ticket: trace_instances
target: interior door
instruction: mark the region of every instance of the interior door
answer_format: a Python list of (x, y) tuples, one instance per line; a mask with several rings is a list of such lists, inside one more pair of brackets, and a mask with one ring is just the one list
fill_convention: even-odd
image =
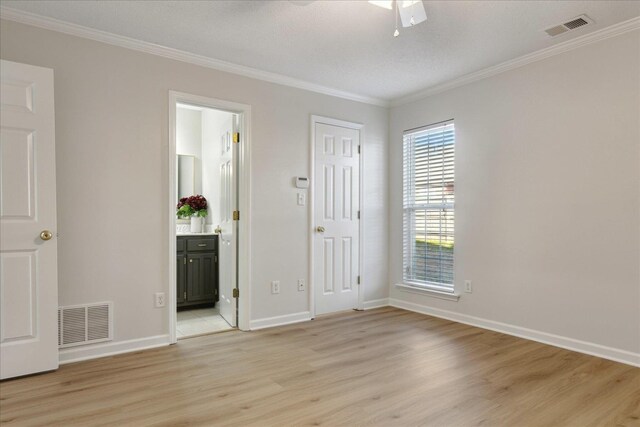
[(0, 248), (0, 375), (2, 379), (56, 369), (58, 365), (57, 326), (58, 289), (57, 284), (56, 204), (53, 70), (2, 60), (0, 64)]
[(238, 188), (237, 169), (237, 148), (238, 144), (233, 142), (233, 135), (238, 130), (237, 115), (233, 115), (232, 124), (223, 136), (220, 162), (221, 204), (219, 235), (219, 299), (220, 315), (233, 327), (237, 326), (237, 299), (233, 297), (233, 292), (237, 285), (236, 273), (237, 255), (236, 241), (237, 229), (237, 221), (234, 221), (234, 213), (237, 209), (237, 192)]
[(315, 221), (313, 243), (314, 247), (313, 266), (315, 313), (321, 314), (357, 308), (358, 301), (359, 253), (359, 182), (360, 178), (359, 157), (360, 130), (319, 123), (315, 123), (315, 136), (314, 217)]

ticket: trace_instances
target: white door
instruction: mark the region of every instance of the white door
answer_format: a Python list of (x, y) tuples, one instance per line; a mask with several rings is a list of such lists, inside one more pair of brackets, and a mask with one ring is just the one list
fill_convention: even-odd
[(222, 138), (222, 148), (220, 164), (220, 178), (221, 188), (219, 238), (219, 307), (221, 316), (233, 327), (237, 326), (237, 300), (232, 294), (237, 285), (236, 274), (236, 247), (237, 223), (232, 216), (237, 209), (237, 170), (236, 166), (237, 158), (237, 148), (238, 144), (233, 142), (233, 135), (237, 130), (237, 116), (234, 115), (232, 125)]
[(314, 202), (314, 241), (313, 270), (315, 305), (315, 314), (321, 314), (357, 308), (359, 288), (358, 284), (359, 268), (359, 156), (360, 130), (319, 123), (315, 123), (315, 153)]
[(2, 379), (55, 369), (58, 367), (57, 324), (58, 291), (57, 284), (56, 196), (53, 70), (1, 60), (0, 66), (1, 82), (0, 99), (0, 349), (0, 375)]

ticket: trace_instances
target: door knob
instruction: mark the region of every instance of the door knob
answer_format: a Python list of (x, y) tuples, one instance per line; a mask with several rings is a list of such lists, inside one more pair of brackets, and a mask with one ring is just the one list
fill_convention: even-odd
[(43, 241), (47, 241), (50, 240), (53, 236), (52, 232), (48, 230), (44, 230), (40, 233), (40, 237)]
[(325, 228), (322, 226), (318, 226), (316, 230), (318, 231), (316, 232), (323, 233), (325, 232)]
[(219, 226), (215, 228), (214, 233), (217, 234), (221, 234), (222, 232), (222, 228), (221, 230), (220, 226)]

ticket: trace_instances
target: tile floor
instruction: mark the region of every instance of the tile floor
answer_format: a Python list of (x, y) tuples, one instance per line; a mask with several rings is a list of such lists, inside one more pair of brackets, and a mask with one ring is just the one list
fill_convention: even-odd
[(178, 339), (205, 334), (215, 332), (232, 329), (230, 325), (220, 316), (218, 308), (201, 308), (190, 310), (177, 311), (177, 325), (176, 330)]

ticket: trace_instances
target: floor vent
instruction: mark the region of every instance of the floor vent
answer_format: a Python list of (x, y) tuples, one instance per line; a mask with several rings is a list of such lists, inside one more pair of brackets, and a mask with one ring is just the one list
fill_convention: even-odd
[(589, 24), (595, 22), (586, 15), (581, 15), (573, 19), (562, 24), (546, 29), (545, 31), (549, 36), (553, 37)]
[(112, 340), (112, 303), (110, 302), (91, 304), (59, 307), (58, 312), (58, 345), (61, 348), (83, 345)]

